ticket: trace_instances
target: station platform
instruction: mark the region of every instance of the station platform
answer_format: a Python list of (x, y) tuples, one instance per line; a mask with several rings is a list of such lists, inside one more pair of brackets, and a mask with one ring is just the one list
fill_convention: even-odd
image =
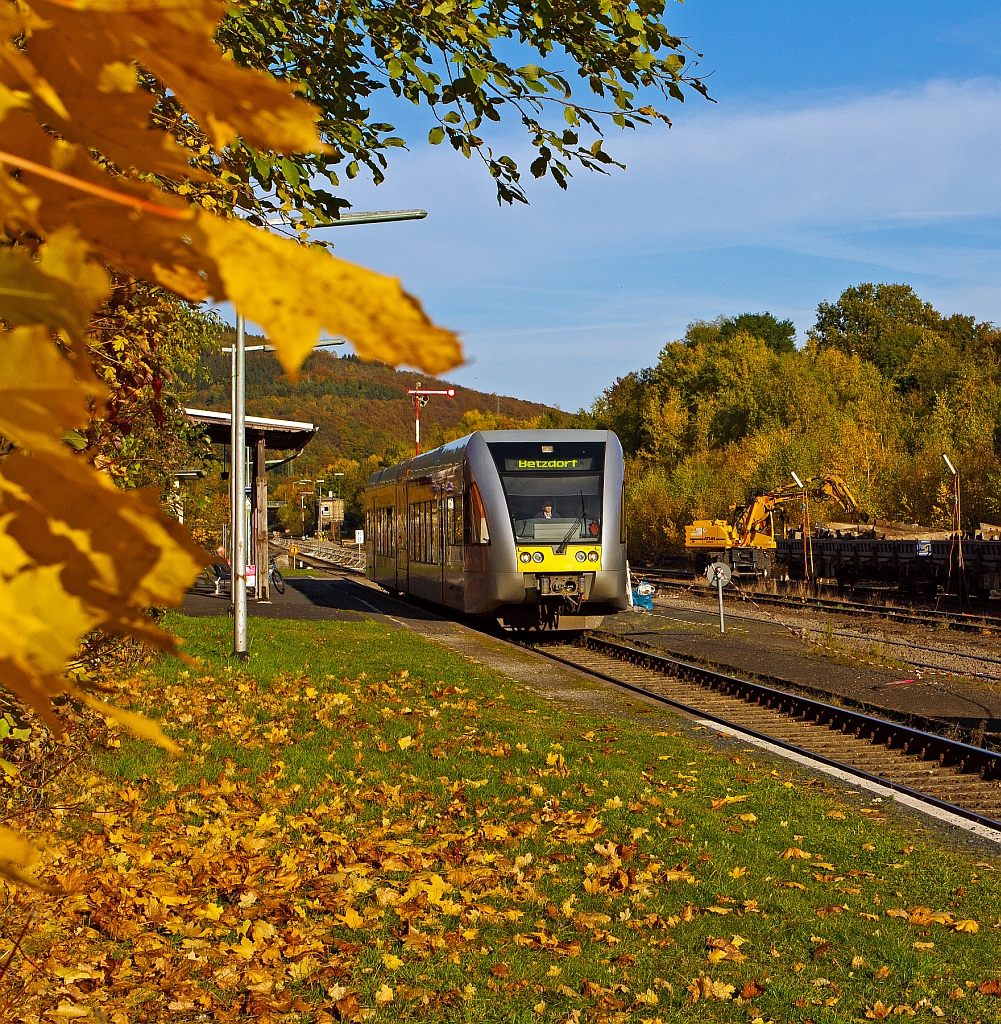
[[(719, 634), (718, 614), (658, 603), (652, 612), (636, 610), (605, 618), (601, 628), (671, 655), (741, 674), (776, 680), (777, 688), (804, 689), (814, 696), (829, 695), (836, 702), (844, 697), (875, 715), (886, 711), (952, 724), (966, 732), (1001, 733), (1001, 693), (980, 682), (922, 671), (920, 678), (906, 668), (880, 668), (821, 651), (775, 623), (728, 614), (726, 633)], [(450, 628), (451, 619), (426, 607), (392, 596), (363, 577), (346, 574), (287, 578), (285, 595), (272, 594), (271, 603), (248, 602), (248, 613), (251, 618), (358, 621), (373, 617), (394, 626), (413, 629), (435, 639), (463, 637), (463, 653), (470, 655), (468, 631)], [(227, 615), (229, 611), (229, 595), (215, 596), (209, 586), (195, 588), (186, 595), (182, 611), (191, 616)]]
[(811, 691), (848, 699), (877, 714), (880, 710), (949, 722), (967, 731), (1001, 732), (1001, 693), (980, 681), (901, 666), (884, 668), (823, 651), (777, 623), (727, 614), (725, 632), (720, 634), (718, 612), (671, 606), (667, 601), (656, 603), (653, 611), (634, 611), (606, 619), (603, 629), (684, 659), (731, 669), (738, 675), (749, 673), (761, 677), (771, 677)]

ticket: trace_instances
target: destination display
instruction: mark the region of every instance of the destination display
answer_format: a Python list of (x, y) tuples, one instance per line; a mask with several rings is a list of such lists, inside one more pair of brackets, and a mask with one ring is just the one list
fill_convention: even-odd
[(549, 459), (505, 458), (505, 471), (536, 471), (540, 470), (575, 471), (585, 471), (591, 469), (592, 457), (576, 457), (578, 458), (559, 459), (547, 458)]

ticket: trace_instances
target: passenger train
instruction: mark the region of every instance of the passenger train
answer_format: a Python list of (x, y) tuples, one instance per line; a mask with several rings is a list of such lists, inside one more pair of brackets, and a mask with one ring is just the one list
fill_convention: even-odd
[(604, 616), (628, 607), (622, 448), (616, 436), (610, 431), (574, 430), (479, 431), (371, 475), (366, 488), (366, 576), (388, 590), (405, 594), (473, 616), (498, 619), (507, 629), (571, 629), (596, 628)]

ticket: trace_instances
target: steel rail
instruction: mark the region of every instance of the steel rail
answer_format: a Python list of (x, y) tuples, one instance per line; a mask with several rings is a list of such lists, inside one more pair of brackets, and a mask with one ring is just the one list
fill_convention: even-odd
[[(856, 739), (874, 746), (883, 745), (888, 750), (897, 749), (925, 761), (936, 756), (941, 767), (956, 767), (961, 774), (973, 767), (982, 779), (1001, 778), (1001, 754), (855, 711), (812, 699), (617, 642), (595, 634), (587, 634), (579, 641), (589, 650), (646, 668), (756, 703), (790, 719), (811, 718), (815, 724), (840, 725), (842, 734), (853, 726)], [(792, 752), (804, 758), (851, 775), (996, 831), (1001, 831), (1001, 821), (810, 750), (593, 668), (581, 665), (537, 645), (531, 645), (539, 654), (681, 711)]]
[[(757, 603), (793, 609), (833, 612), (861, 612), (898, 621), (929, 625), (947, 624), (953, 628), (970, 631), (991, 627), (1001, 629), (1001, 617), (991, 616), (984, 613), (965, 613), (916, 609), (898, 608), (882, 604), (871, 604), (841, 599), (748, 592), (748, 599), (724, 591), (724, 597), (732, 601), (752, 599)], [(676, 577), (672, 577), (655, 570), (646, 571), (634, 570), (634, 578), (647, 577), (666, 588), (690, 590), (695, 594), (695, 589)], [(697, 593), (702, 596), (701, 588)]]

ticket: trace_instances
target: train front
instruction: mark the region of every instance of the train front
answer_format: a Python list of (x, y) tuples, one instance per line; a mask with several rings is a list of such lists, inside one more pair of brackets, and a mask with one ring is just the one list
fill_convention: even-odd
[(625, 540), (622, 503), (623, 463), (619, 440), (609, 431), (519, 431), (516, 439), (506, 440), (506, 432), (492, 432), (484, 435), (502, 492), (507, 522), (494, 552), (494, 567), (515, 570), (520, 602), (503, 606), (497, 613), (505, 625), (514, 628), (573, 629), (598, 627), (603, 616), (626, 607)]

